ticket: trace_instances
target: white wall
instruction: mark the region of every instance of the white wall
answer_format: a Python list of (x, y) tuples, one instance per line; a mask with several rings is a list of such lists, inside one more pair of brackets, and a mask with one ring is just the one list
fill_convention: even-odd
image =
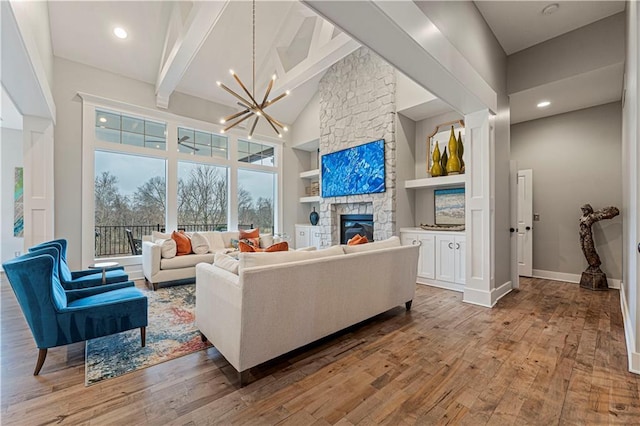
[(637, 271), (640, 264), (640, 254), (637, 247), (640, 242), (640, 174), (637, 170), (640, 166), (640, 128), (638, 124), (640, 112), (639, 104), (640, 90), (640, 72), (638, 52), (640, 48), (640, 33), (639, 29), (640, 15), (640, 9), (637, 2), (627, 2), (626, 15), (626, 51), (627, 55), (624, 86), (625, 92), (622, 115), (623, 139), (622, 154), (623, 214), (623, 248), (622, 252), (623, 272), (623, 282), (621, 289), (622, 308), (625, 319), (625, 329), (627, 345), (629, 354), (629, 369), (640, 374), (640, 349), (637, 345), (640, 341), (640, 316), (638, 309), (640, 302), (640, 276)]
[[(81, 166), (82, 132), (82, 105), (76, 93), (83, 92), (151, 109), (156, 109), (156, 100), (153, 85), (121, 76), (81, 64), (56, 57), (54, 63), (54, 97), (58, 112), (58, 121), (55, 130), (55, 183), (56, 237), (63, 237), (69, 239), (69, 259), (73, 270), (87, 265), (80, 265), (81, 253), (81, 213), (82, 171)], [(169, 111), (175, 114), (217, 124), (219, 118), (234, 112), (231, 108), (210, 102), (203, 99), (176, 92), (172, 94)], [(260, 128), (254, 137), (259, 140), (259, 134), (269, 134), (270, 129)], [(285, 185), (284, 194), (288, 193)]]
[(495, 282), (497, 287), (511, 280), (512, 272), (510, 266), (510, 235), (509, 231), (510, 215), (509, 199), (510, 119), (506, 83), (507, 58), (505, 53), (472, 1), (453, 2), (447, 1), (424, 1), (417, 3), (424, 13), (462, 54), (497, 94), (497, 114), (494, 122), (495, 130)]
[[(618, 102), (516, 124), (511, 127), (511, 154), (520, 169), (533, 169), (533, 213), (540, 213), (540, 221), (533, 222), (533, 269), (537, 270), (580, 275), (588, 265), (580, 248), (578, 229), (578, 220), (581, 215), (580, 206), (589, 202), (595, 210), (608, 206), (622, 207), (622, 182), (620, 170), (621, 146), (621, 106)], [(622, 267), (622, 216), (599, 222), (593, 227), (594, 239), (603, 264), (601, 268), (610, 279), (621, 279)]]
[(0, 263), (4, 262), (15, 257), (16, 252), (23, 252), (24, 238), (20, 237), (14, 237), (13, 231), (14, 215), (14, 171), (16, 167), (23, 167), (23, 134), (22, 130), (12, 129), (1, 127), (0, 162), (0, 174), (1, 178), (0, 195)]
[(316, 92), (315, 94), (298, 116), (296, 120), (292, 125), (290, 140), (293, 147), (320, 138), (320, 101), (319, 92)]

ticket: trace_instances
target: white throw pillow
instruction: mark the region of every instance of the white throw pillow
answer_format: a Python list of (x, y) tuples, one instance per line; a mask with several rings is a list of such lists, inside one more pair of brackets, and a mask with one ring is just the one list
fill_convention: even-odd
[(196, 254), (205, 254), (209, 252), (209, 242), (205, 236), (198, 232), (194, 232), (191, 236), (191, 241), (192, 251)]
[(156, 231), (152, 231), (152, 241), (154, 241), (154, 242), (160, 239), (164, 240), (167, 239), (171, 238), (171, 234), (169, 233), (163, 233)]
[(251, 253), (240, 253), (240, 269), (252, 267), (279, 264), (298, 261), (320, 258), (339, 255), (344, 255), (344, 251), (342, 247), (338, 245), (326, 249), (311, 251), (297, 251), (275, 252), (265, 253), (267, 252)]
[(213, 253), (214, 252), (220, 251), (225, 249), (225, 244), (221, 232), (217, 231), (212, 231), (208, 232), (201, 233), (207, 237), (209, 244), (209, 251)]
[(355, 245), (351, 246), (347, 245), (343, 245), (344, 251), (346, 254), (363, 252), (382, 249), (386, 248), (397, 247), (401, 245), (400, 239), (396, 236), (392, 236), (388, 240), (376, 241), (369, 243)]
[(274, 238), (272, 234), (268, 233), (266, 234), (260, 234), (259, 239), (259, 244), (260, 248), (267, 248), (274, 244)]
[(175, 257), (177, 252), (177, 246), (175, 240), (169, 238), (166, 239), (159, 239), (155, 240), (155, 244), (160, 245), (161, 247), (161, 257), (166, 259), (170, 259)]
[(216, 253), (214, 259), (214, 265), (237, 275), (238, 274), (239, 262), (238, 260), (228, 255), (221, 253)]

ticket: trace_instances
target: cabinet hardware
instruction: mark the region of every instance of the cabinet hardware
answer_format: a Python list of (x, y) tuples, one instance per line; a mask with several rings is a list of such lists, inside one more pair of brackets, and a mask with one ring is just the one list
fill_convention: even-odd
[(451, 243), (448, 243), (448, 245), (449, 249), (453, 249), (453, 243), (449, 242)]
[(458, 243), (456, 243), (456, 249), (460, 249), (460, 244)]
[(510, 233), (514, 233), (515, 231), (515, 229), (513, 228), (508, 229), (510, 230)]
[(531, 227), (530, 226), (526, 226), (525, 228), (527, 231), (531, 230)]

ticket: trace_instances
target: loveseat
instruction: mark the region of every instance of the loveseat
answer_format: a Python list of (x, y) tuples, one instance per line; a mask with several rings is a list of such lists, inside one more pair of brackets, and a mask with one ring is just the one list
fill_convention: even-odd
[[(193, 253), (186, 255), (178, 256), (174, 254), (169, 256), (163, 252), (163, 242), (170, 239), (172, 235), (155, 232), (150, 236), (143, 236), (142, 249), (142, 266), (145, 279), (156, 290), (160, 284), (167, 283), (175, 284), (188, 283), (193, 283), (195, 279), (195, 267), (199, 262), (213, 263), (215, 254), (237, 251), (237, 241), (239, 237), (239, 231), (211, 231), (198, 233), (205, 237), (208, 243), (208, 250), (204, 253), (199, 254)], [(260, 234), (260, 244), (267, 246), (273, 244), (273, 237), (269, 234)]]
[(214, 265), (202, 263), (196, 266), (196, 324), (204, 338), (208, 339), (239, 373), (241, 386), (246, 383), (248, 369), (402, 304), (409, 310), (415, 292), (419, 246), (401, 246), (397, 236), (388, 240), (355, 246), (334, 246), (327, 249), (305, 252), (259, 253), (241, 253), (234, 273), (232, 260), (218, 261), (218, 254)]

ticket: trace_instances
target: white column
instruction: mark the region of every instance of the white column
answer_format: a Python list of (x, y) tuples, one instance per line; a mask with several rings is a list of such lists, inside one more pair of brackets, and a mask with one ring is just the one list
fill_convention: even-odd
[(44, 241), (54, 239), (54, 233), (54, 127), (53, 120), (24, 115), (23, 120), (24, 177), (24, 237), (25, 251), (29, 247)]
[(465, 153), (468, 159), (466, 163), (465, 203), (466, 217), (466, 275), (463, 301), (474, 304), (491, 307), (496, 299), (491, 296), (495, 286), (494, 271), (495, 252), (494, 235), (494, 143), (493, 120), (487, 109), (465, 116)]

